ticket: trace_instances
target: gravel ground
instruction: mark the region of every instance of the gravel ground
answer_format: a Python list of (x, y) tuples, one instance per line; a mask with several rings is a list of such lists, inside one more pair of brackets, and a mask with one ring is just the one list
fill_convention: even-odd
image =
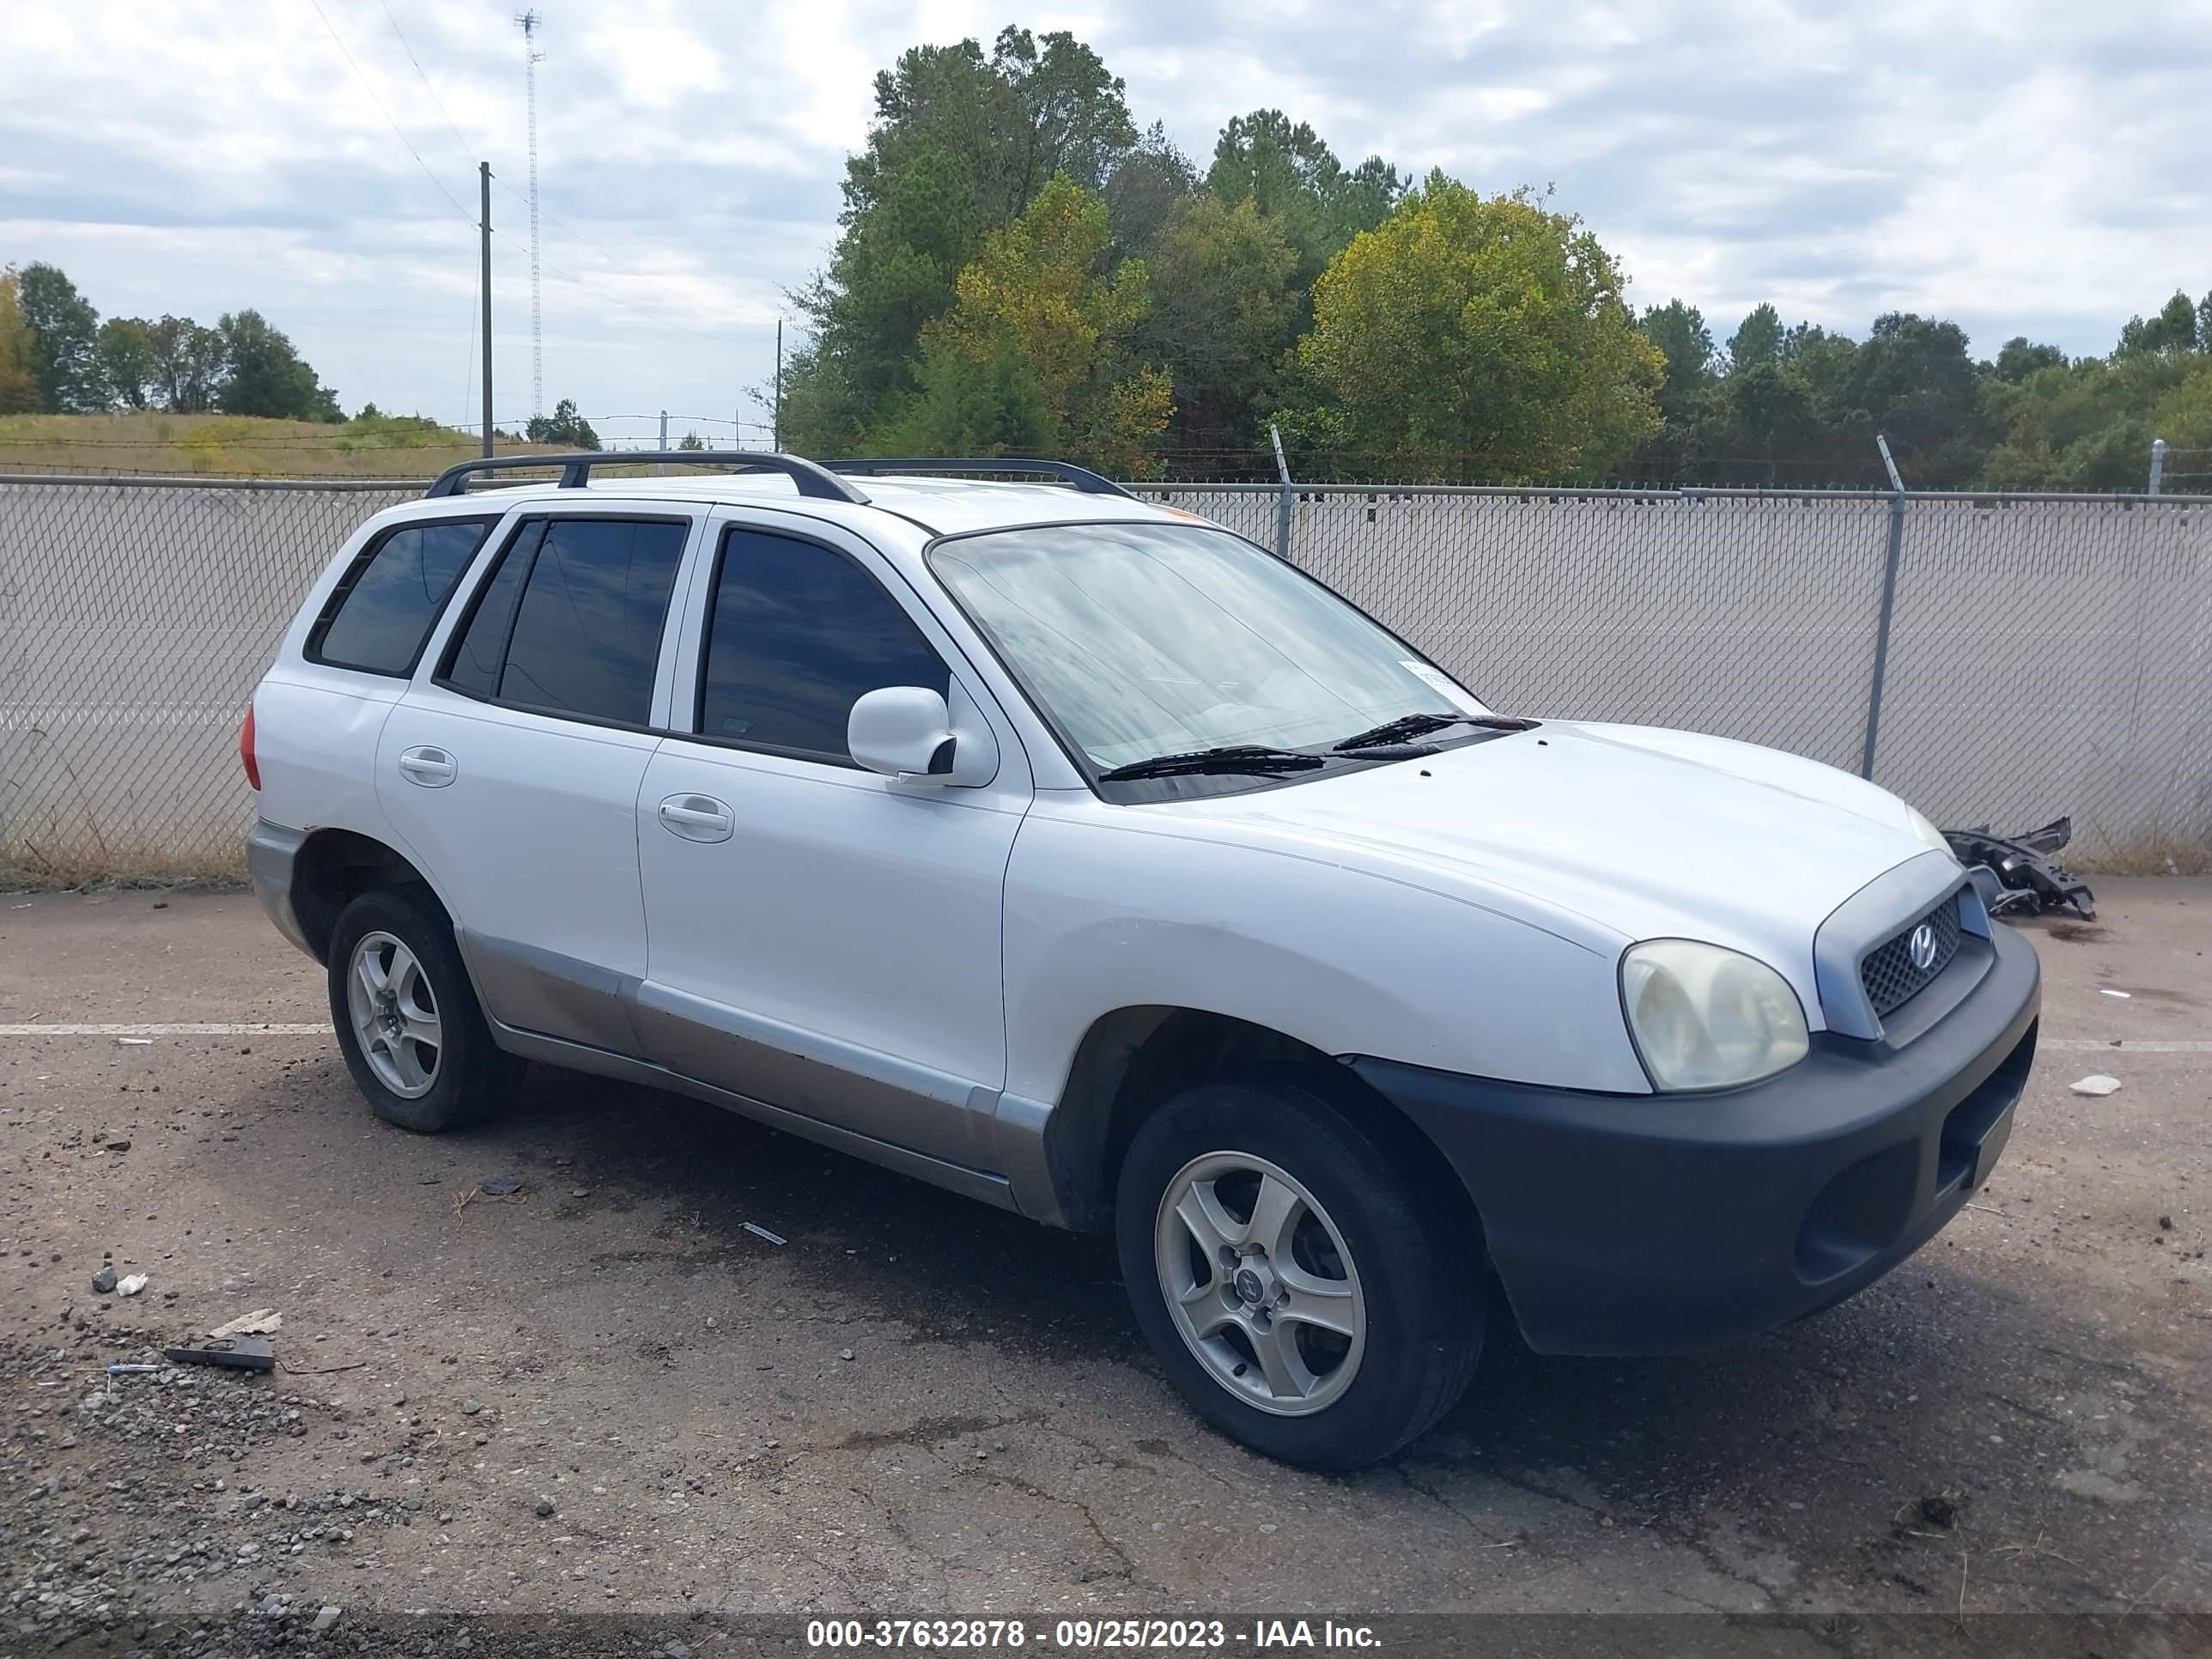
[[(1398, 1460), (1349, 1479), (1275, 1467), (1209, 1433), (1176, 1402), (1140, 1347), (1105, 1243), (1053, 1233), (677, 1098), (540, 1070), (496, 1121), (434, 1140), (382, 1127), (358, 1100), (328, 1034), (0, 1036), (0, 1653), (71, 1650), (742, 1651), (763, 1638), (748, 1616), (1416, 1615), (1449, 1613), (1791, 1615), (1763, 1638), (1863, 1648), (1864, 1614), (1957, 1644), (2000, 1614), (2075, 1618), (2100, 1652), (2187, 1651), (2212, 1603), (2212, 1309), (2206, 1104), (2212, 1088), (2212, 883), (2104, 881), (2099, 923), (2042, 923), (2046, 1044), (1998, 1176), (1957, 1223), (1899, 1273), (1830, 1314), (1722, 1354), (1636, 1363), (1538, 1358), (1499, 1331), (1465, 1404)], [(323, 1021), (321, 980), (240, 895), (0, 896), (0, 1024)], [(260, 1307), (281, 1310), (277, 1372), (253, 1377), (180, 1366), (111, 1379), (104, 1370)], [(102, 1266), (150, 1280), (136, 1297), (93, 1292)], [(2096, 1070), (2124, 1085), (2103, 1100), (2067, 1088)], [(1559, 1626), (1563, 1652), (1601, 1647), (1587, 1628)]]

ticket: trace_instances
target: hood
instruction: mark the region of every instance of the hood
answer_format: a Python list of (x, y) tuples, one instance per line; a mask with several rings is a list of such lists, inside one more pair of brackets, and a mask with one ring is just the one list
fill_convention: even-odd
[(1879, 875), (1929, 850), (1910, 827), (1905, 805), (1888, 792), (1820, 763), (1731, 740), (1656, 728), (1548, 721), (1537, 729), (1309, 783), (1184, 804), (1182, 809), (1303, 844), (1301, 850), (1433, 887), (1608, 951), (1650, 937), (1696, 938), (1747, 952), (1784, 973), (1811, 1012), (1817, 1009), (1811, 953), (1814, 933), (1837, 906)]

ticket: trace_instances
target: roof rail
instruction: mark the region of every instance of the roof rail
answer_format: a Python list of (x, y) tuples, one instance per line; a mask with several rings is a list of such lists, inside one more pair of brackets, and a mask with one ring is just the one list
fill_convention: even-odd
[(994, 457), (991, 458), (870, 458), (829, 461), (823, 464), (830, 471), (872, 476), (912, 473), (996, 473), (1051, 476), (1082, 492), (1138, 499), (1122, 486), (1095, 472), (1066, 462), (1029, 458)]
[(447, 469), (426, 490), (425, 500), (464, 495), (469, 477), (478, 473), (532, 468), (560, 467), (562, 489), (583, 489), (595, 467), (661, 464), (702, 465), (726, 464), (737, 471), (775, 471), (791, 477), (799, 495), (867, 505), (870, 497), (818, 464), (799, 457), (771, 452), (678, 450), (675, 451), (608, 451), (502, 455), (462, 463)]

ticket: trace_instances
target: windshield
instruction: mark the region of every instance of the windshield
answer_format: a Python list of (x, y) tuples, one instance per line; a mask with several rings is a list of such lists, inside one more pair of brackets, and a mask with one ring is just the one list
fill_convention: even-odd
[(1320, 750), (1409, 713), (1482, 714), (1480, 702), (1328, 590), (1241, 538), (1211, 526), (1152, 522), (1030, 528), (960, 538), (938, 545), (932, 567), (1061, 731), (1100, 772), (1164, 756), (1237, 745)]

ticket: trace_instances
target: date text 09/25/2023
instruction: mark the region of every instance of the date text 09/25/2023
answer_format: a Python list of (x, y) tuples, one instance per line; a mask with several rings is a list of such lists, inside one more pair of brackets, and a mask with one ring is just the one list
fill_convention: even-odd
[(1020, 1619), (903, 1619), (810, 1620), (805, 1634), (809, 1649), (1020, 1649), (1033, 1644), (1063, 1650), (1117, 1651), (1244, 1650), (1260, 1651), (1310, 1649), (1359, 1650), (1380, 1647), (1380, 1638), (1369, 1626), (1303, 1619), (1259, 1619), (1233, 1622), (1219, 1619), (1068, 1618), (1035, 1629)]

